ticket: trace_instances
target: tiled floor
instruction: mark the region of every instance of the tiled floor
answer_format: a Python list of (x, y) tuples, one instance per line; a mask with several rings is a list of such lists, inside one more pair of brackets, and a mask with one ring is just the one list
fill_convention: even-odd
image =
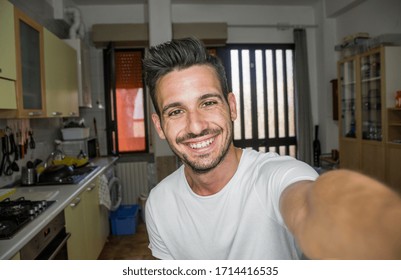
[(154, 259), (148, 246), (148, 238), (146, 230), (146, 225), (140, 220), (138, 224), (136, 233), (132, 235), (110, 235), (108, 241), (105, 245), (98, 259), (101, 260), (149, 260)]

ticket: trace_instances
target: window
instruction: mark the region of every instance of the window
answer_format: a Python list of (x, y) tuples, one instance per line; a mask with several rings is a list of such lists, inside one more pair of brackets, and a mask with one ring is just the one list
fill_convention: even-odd
[(106, 76), (105, 80), (106, 90), (107, 127), (108, 141), (108, 150), (109, 154), (120, 155), (130, 153), (147, 152), (148, 148), (146, 112), (146, 96), (143, 84), (142, 67), (143, 50), (127, 49), (115, 49), (111, 47), (105, 51), (105, 70)]
[(228, 45), (223, 49), (218, 49), (218, 55), (224, 59), (229, 84), (231, 89), (236, 96), (237, 102), (238, 117), (234, 124), (234, 144), (239, 147), (246, 148), (251, 148), (262, 151), (272, 151), (284, 155), (296, 156), (295, 100), (294, 91), (293, 62), (293, 54), (294, 48), (293, 44), (277, 45)]

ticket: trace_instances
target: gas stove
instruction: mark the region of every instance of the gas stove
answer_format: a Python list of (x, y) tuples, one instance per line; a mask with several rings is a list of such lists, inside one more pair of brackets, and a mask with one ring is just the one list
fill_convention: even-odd
[(23, 197), (12, 200), (8, 198), (0, 202), (0, 239), (10, 239), (20, 230), (30, 222), (36, 218), (48, 208), (55, 201), (35, 201), (27, 200)]

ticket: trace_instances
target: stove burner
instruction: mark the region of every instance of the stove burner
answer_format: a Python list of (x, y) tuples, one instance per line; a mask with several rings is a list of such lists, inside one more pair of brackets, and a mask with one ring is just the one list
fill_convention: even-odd
[(0, 239), (10, 239), (16, 233), (21, 229), (28, 223), (37, 217), (51, 205), (55, 201), (35, 201), (27, 200), (23, 197), (13, 200), (8, 198), (0, 202)]

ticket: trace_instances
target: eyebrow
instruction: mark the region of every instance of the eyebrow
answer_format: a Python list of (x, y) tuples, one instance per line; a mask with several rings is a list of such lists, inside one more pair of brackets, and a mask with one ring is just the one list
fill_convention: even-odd
[[(203, 95), (197, 100), (199, 101), (206, 100), (204, 99), (212, 98), (212, 97), (220, 99), (222, 102), (223, 100), (221, 94), (215, 93), (208, 93)], [(163, 114), (168, 110), (171, 108), (176, 107), (178, 107), (182, 105), (182, 103), (180, 102), (174, 102), (167, 105), (162, 108), (162, 114)]]

